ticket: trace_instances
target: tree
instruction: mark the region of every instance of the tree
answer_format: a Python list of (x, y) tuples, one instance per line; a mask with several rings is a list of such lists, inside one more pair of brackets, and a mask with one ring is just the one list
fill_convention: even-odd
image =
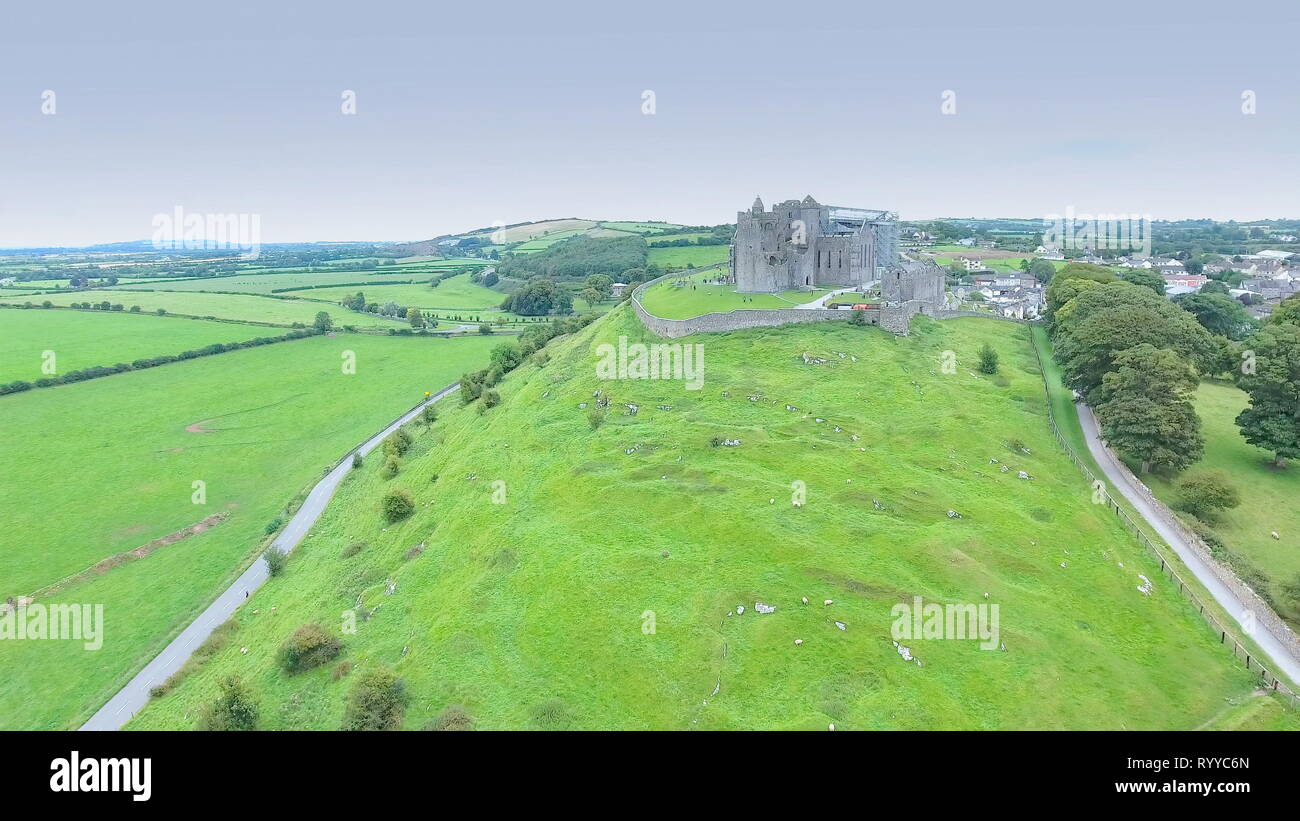
[(429, 404), (424, 406), (421, 412), (421, 421), (426, 425), (431, 425), (437, 420), (438, 416), (436, 408), (431, 404)]
[(403, 489), (397, 489), (389, 492), (383, 497), (382, 504), (384, 516), (391, 523), (396, 522), (409, 516), (415, 511), (415, 503), (410, 493)]
[(1198, 293), (1203, 294), (1221, 294), (1226, 296), (1230, 296), (1230, 288), (1223, 282), (1215, 279), (1211, 279), (1201, 286)]
[(602, 300), (602, 296), (599, 291), (590, 287), (586, 287), (580, 292), (579, 296), (588, 303), (589, 306), (594, 306)]
[(1257, 323), (1250, 317), (1238, 301), (1224, 294), (1214, 293), (1203, 292), (1184, 294), (1174, 298), (1173, 302), (1196, 317), (1197, 321), (1211, 333), (1233, 340), (1241, 340), (1257, 327)]
[(1172, 471), (1182, 470), (1200, 458), (1205, 447), (1199, 420), (1189, 399), (1199, 383), (1196, 371), (1178, 353), (1143, 343), (1119, 352), (1114, 357), (1115, 371), (1106, 373), (1096, 394), (1095, 407), (1104, 440), (1119, 450), (1140, 461), (1143, 475), (1155, 468)]
[(1300, 326), (1284, 323), (1268, 323), (1244, 343), (1246, 358), (1236, 376), (1237, 385), (1249, 395), (1250, 406), (1239, 413), (1235, 421), (1247, 442), (1274, 453), (1274, 466), (1285, 467), (1286, 459), (1300, 457)]
[(1037, 258), (1028, 264), (1028, 272), (1032, 275), (1041, 283), (1047, 283), (1051, 281), (1055, 275), (1056, 269), (1051, 260)]
[(361, 468), (363, 464), (363, 458), (359, 452), (354, 452), (352, 460), (352, 468), (357, 469)]
[(1300, 293), (1289, 297), (1281, 302), (1268, 318), (1268, 324), (1288, 324), (1300, 326)]
[(979, 352), (979, 369), (982, 373), (989, 374), (997, 374), (999, 366), (999, 358), (998, 354), (987, 341), (985, 342)]
[(206, 731), (246, 731), (256, 729), (258, 710), (250, 691), (240, 680), (234, 677), (227, 677), (219, 683), (220, 692), (217, 700), (208, 706), (200, 720), (199, 729)]
[(315, 329), (321, 332), (330, 332), (333, 328), (333, 322), (331, 317), (327, 312), (321, 311), (316, 314), (314, 322)]
[(864, 326), (868, 325), (866, 311), (862, 309), (856, 309), (851, 311), (849, 318), (850, 324), (858, 326)]
[(1166, 283), (1162, 276), (1149, 269), (1138, 268), (1125, 270), (1120, 276), (1121, 280), (1143, 287), (1149, 288), (1159, 296), (1163, 298), (1166, 293), (1165, 287)]
[(1057, 278), (1052, 280), (1045, 291), (1045, 302), (1044, 315), (1050, 329), (1054, 329), (1055, 314), (1071, 300), (1087, 289), (1096, 287), (1100, 284), (1092, 280), (1063, 278)]
[(1144, 343), (1176, 352), (1187, 362), (1208, 373), (1217, 367), (1221, 351), (1212, 336), (1187, 312), (1147, 289), (1122, 281), (1087, 288), (1060, 308), (1054, 317), (1055, 329), (1054, 340), (1057, 358), (1065, 372), (1067, 383), (1095, 405), (1093, 392), (1101, 385), (1103, 376), (1114, 369), (1114, 358), (1117, 352)]
[(425, 323), (423, 316), (418, 308), (412, 308), (408, 310), (407, 318), (412, 328), (419, 329), (424, 327)]
[(344, 731), (370, 731), (397, 730), (401, 727), (408, 698), (403, 681), (388, 670), (381, 669), (364, 674), (358, 678), (349, 695), (342, 726)]
[(489, 323), (479, 323), (477, 331), (480, 335), (490, 335), (494, 333), (494, 330)]
[(1179, 500), (1179, 507), (1201, 519), (1212, 520), (1218, 511), (1237, 507), (1241, 500), (1238, 492), (1221, 471), (1199, 473), (1184, 479), (1178, 484)]
[(270, 577), (275, 577), (282, 574), (287, 558), (287, 554), (283, 551), (273, 545), (262, 555), (267, 565)]

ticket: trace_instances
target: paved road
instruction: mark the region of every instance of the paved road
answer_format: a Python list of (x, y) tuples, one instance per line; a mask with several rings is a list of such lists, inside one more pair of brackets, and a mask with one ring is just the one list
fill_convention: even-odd
[[(1178, 533), (1165, 518), (1130, 481), (1111, 455), (1102, 445), (1095, 416), (1088, 406), (1080, 402), (1076, 406), (1088, 448), (1110, 482), (1137, 510), (1154, 530), (1172, 547), (1188, 568), (1227, 612), (1233, 618), (1245, 629), (1243, 618), (1249, 609), (1234, 593), (1221, 583), (1196, 552)], [(1257, 622), (1251, 636), (1271, 659), (1275, 667), (1284, 672), (1293, 681), (1300, 681), (1300, 661), (1266, 629)]]
[[(79, 729), (84, 730), (116, 730), (122, 728), (148, 701), (150, 688), (163, 682), (179, 669), (198, 646), (266, 581), (269, 575), (265, 561), (259, 558), (193, 622)], [(295, 548), (319, 518), (341, 482), (352, 469), (350, 455), (315, 485), (299, 509), (272, 544), (286, 553)], [(440, 390), (427, 401), (408, 412), (356, 449), (364, 456), (377, 447), (387, 435), (416, 417), (426, 404), (433, 404), (459, 389), (457, 382)]]
[(862, 290), (862, 286), (855, 286), (853, 287), (843, 288), (832, 291), (816, 299), (809, 302), (794, 306), (801, 309), (816, 309), (823, 308), (828, 300), (845, 293), (855, 292)]

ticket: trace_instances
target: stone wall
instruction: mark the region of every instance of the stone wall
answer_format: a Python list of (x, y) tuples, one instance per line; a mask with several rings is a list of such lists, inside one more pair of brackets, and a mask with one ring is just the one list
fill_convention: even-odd
[[(1215, 577), (1252, 611), (1258, 623), (1266, 629), (1278, 642), (1289, 648), (1293, 655), (1300, 657), (1300, 638), (1250, 586), (1237, 577), (1230, 567), (1214, 557), (1212, 549), (1179, 519), (1169, 507), (1159, 500), (1146, 484), (1133, 474), (1110, 446), (1103, 442), (1103, 447), (1112, 457), (1118, 468), (1133, 487), (1137, 488), (1147, 501), (1193, 550)], [(1228, 614), (1240, 620), (1241, 614)]]

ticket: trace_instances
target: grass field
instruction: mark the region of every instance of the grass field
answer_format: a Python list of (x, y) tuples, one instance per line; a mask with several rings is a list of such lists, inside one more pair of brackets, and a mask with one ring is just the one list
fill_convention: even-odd
[(505, 294), (470, 282), (469, 275), (465, 274), (444, 280), (435, 288), (425, 284), (374, 286), (369, 287), (355, 286), (332, 288), (318, 288), (306, 291), (292, 293), (312, 298), (339, 301), (354, 296), (359, 290), (366, 295), (367, 301), (383, 303), (391, 299), (401, 305), (418, 307), (485, 310), (497, 308), (505, 298)]
[(159, 289), (171, 291), (237, 292), (253, 294), (268, 294), (277, 289), (339, 285), (354, 282), (395, 280), (422, 279), (426, 282), (435, 274), (421, 275), (394, 265), (371, 272), (328, 272), (254, 273), (223, 277), (203, 277), (154, 283), (140, 283), (124, 286), (117, 286), (114, 291), (128, 292), (134, 289)]
[[(1240, 492), (1241, 506), (1222, 514), (1212, 526), (1231, 551), (1243, 557), (1269, 580), (1271, 593), (1281, 614), (1300, 630), (1300, 608), (1290, 602), (1280, 586), (1300, 579), (1300, 464), (1279, 471), (1271, 466), (1272, 455), (1246, 442), (1234, 421), (1238, 413), (1249, 405), (1247, 394), (1228, 382), (1206, 381), (1198, 388), (1195, 405), (1202, 422), (1205, 441), (1205, 456), (1182, 475), (1189, 476), (1205, 470), (1221, 470)], [(1142, 477), (1161, 500), (1173, 507), (1179, 500), (1175, 483), (1153, 476)], [(1283, 538), (1277, 541), (1270, 536), (1274, 530)]]
[[(625, 306), (582, 333), (557, 343), (545, 368), (526, 364), (499, 386), (504, 404), (482, 415), (472, 408), (446, 413), (389, 481), (371, 464), (350, 478), (302, 551), (236, 615), (237, 638), (174, 692), (145, 708), (132, 728), (189, 728), (223, 676), (238, 675), (254, 688), (263, 728), (337, 728), (351, 679), (324, 668), (290, 678), (276, 669), (275, 651), (297, 625), (316, 620), (338, 632), (340, 612), (358, 605), (378, 609), (344, 640), (353, 675), (384, 665), (399, 672), (411, 697), (405, 726), (417, 729), (448, 705), (464, 705), (481, 728), (826, 728), (1189, 728), (1231, 719), (1224, 707), (1249, 699), (1255, 677), (1232, 662), (1196, 612), (1160, 575), (1149, 556), (1089, 496), (1089, 488), (1049, 437), (1040, 379), (1025, 327), (981, 320), (916, 321), (911, 338), (833, 322), (687, 338), (706, 347), (706, 376), (700, 392), (673, 381), (609, 381), (596, 378), (597, 343), (653, 341)], [(1002, 652), (969, 641), (908, 640), (921, 665), (903, 660), (891, 642), (892, 607), (917, 595), (935, 603), (998, 603)], [(391, 486), (412, 490), (420, 506), (412, 518), (385, 529), (378, 500)], [(1001, 353), (1002, 373), (994, 379), (971, 374), (978, 349), (986, 340)], [(613, 401), (605, 424), (593, 431), (585, 407), (600, 390)], [(1299, 726), (1288, 713), (1248, 719), (1269, 726)], [(793, 482), (806, 482), (806, 505), (791, 505)], [(957, 373), (940, 371), (945, 350), (957, 352)], [(1151, 597), (1138, 592), (1139, 572), (1156, 580)], [(737, 447), (710, 447), (713, 437), (739, 439)], [(756, 614), (755, 601), (777, 606), (774, 614)], [(805, 365), (803, 352), (827, 361)]]
[(680, 225), (660, 222), (631, 222), (609, 221), (599, 223), (600, 227), (626, 232), (645, 234), (657, 234), (680, 228)]
[[(6, 310), (0, 316), (0, 383), (18, 380), (31, 381), (93, 366), (106, 366), (166, 354), (175, 354), (217, 343), (239, 342), (254, 338), (279, 335), (281, 331), (264, 327), (126, 313), (32, 309), (28, 310)], [(46, 351), (53, 352), (54, 374), (43, 372)]]
[[(101, 561), (225, 512), (230, 517), (207, 530), (37, 601), (103, 603), (106, 636), (102, 650), (87, 652), (74, 642), (0, 641), (0, 728), (72, 728), (98, 706), (255, 555), (267, 525), (290, 500), (357, 444), (431, 392), (456, 380), (463, 371), (484, 366), (497, 338), (405, 339), (347, 334), (287, 342), (0, 398), (7, 434), (0, 443), (5, 472), (6, 527), (0, 537), (0, 596), (30, 594)], [(356, 374), (342, 373), (344, 351), (356, 353)], [(206, 483), (203, 504), (194, 503), (195, 480)], [(212, 433), (187, 431), (193, 425)]]
[[(80, 291), (43, 295), (41, 301), (48, 300), (59, 306), (88, 302), (95, 304), (105, 301), (130, 307), (138, 304), (144, 312), (153, 313), (160, 307), (169, 313), (242, 321), (263, 322), (287, 326), (296, 322), (311, 326), (318, 311), (329, 313), (337, 326), (349, 325), (368, 328), (404, 327), (403, 323), (351, 311), (336, 305), (295, 299), (277, 299), (255, 295), (168, 291), (131, 291), (120, 289)], [(26, 300), (20, 298), (7, 298), (0, 301), (21, 304)]]
[(765, 309), (772, 308), (787, 308), (808, 302), (827, 293), (826, 289), (806, 291), (787, 291), (780, 294), (737, 294), (734, 285), (707, 284), (704, 280), (715, 278), (724, 272), (719, 269), (682, 277), (689, 283), (682, 287), (675, 286), (676, 278), (664, 280), (646, 289), (642, 296), (642, 305), (655, 316), (670, 319), (683, 319), (711, 312), (723, 312), (743, 308)]
[(720, 263), (727, 263), (729, 259), (729, 246), (691, 246), (660, 248), (651, 248), (648, 252), (648, 263), (658, 265), (667, 270), (682, 269), (690, 265), (699, 268)]

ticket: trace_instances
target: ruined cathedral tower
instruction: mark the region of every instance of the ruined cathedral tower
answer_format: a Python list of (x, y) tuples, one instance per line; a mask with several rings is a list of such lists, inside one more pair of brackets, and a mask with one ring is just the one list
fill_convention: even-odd
[(757, 196), (750, 210), (738, 212), (736, 233), (731, 249), (731, 269), (738, 291), (744, 293), (772, 293), (799, 288), (865, 286), (880, 280), (899, 267), (897, 215), (893, 212), (821, 205), (808, 195), (802, 201), (790, 200), (776, 205), (768, 212)]

